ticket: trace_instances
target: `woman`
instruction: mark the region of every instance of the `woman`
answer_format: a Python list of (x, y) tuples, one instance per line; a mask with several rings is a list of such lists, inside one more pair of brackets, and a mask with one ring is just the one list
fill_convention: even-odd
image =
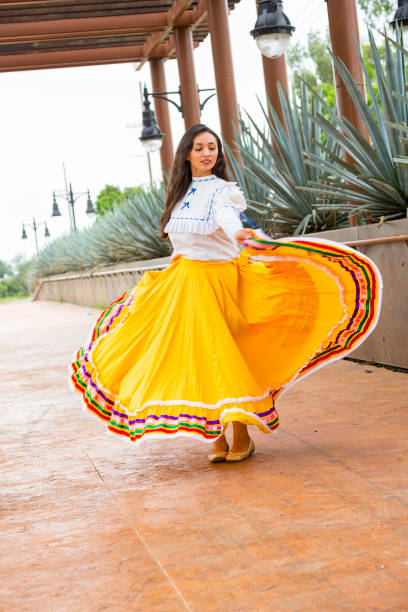
[[(90, 343), (79, 350), (72, 365), (72, 382), (83, 398), (87, 409), (108, 422), (108, 430), (138, 443), (144, 436), (190, 435), (214, 443), (208, 460), (234, 462), (248, 458), (256, 449), (246, 426), (253, 425), (268, 433), (278, 428), (277, 397), (293, 383), (329, 362), (342, 357), (358, 346), (374, 327), (378, 318), (381, 296), (381, 279), (375, 265), (366, 257), (352, 249), (328, 241), (303, 238), (272, 241), (259, 233), (243, 228), (239, 216), (246, 207), (245, 199), (235, 183), (228, 182), (221, 142), (217, 135), (205, 125), (195, 125), (184, 134), (176, 153), (162, 218), (161, 235), (170, 239), (174, 249), (171, 263), (165, 271), (146, 271), (139, 284), (103, 311), (93, 331)], [(230, 449), (225, 436), (228, 423), (232, 423), (233, 441)]]

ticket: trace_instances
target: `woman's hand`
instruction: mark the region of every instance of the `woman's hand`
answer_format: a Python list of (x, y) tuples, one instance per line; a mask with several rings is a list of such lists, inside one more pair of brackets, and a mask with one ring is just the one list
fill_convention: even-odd
[(240, 244), (244, 243), (247, 239), (253, 236), (253, 230), (247, 229), (241, 228), (243, 229), (239, 229), (236, 233), (235, 238), (239, 245)]

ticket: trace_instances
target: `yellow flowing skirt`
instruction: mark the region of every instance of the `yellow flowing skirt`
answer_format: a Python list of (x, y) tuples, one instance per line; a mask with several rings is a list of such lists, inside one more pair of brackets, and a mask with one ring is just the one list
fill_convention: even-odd
[(378, 318), (381, 299), (381, 277), (373, 262), (357, 251), (333, 242), (300, 238), (284, 241), (268, 241), (266, 250), (248, 247), (232, 262), (200, 261), (176, 257), (165, 271), (147, 271), (137, 285), (105, 309), (94, 328), (89, 343), (78, 350), (73, 363), (71, 381), (83, 398), (86, 408), (107, 422), (108, 430), (137, 443), (144, 436), (193, 435), (210, 442), (218, 437), (227, 423), (233, 421), (257, 425), (264, 433), (278, 428), (279, 419), (276, 407), (277, 397), (292, 384), (329, 362), (343, 357), (356, 348), (373, 329)]

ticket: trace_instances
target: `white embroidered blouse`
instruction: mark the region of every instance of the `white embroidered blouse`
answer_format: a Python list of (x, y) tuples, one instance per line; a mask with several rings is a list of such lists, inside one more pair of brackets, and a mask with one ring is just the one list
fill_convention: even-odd
[(214, 175), (200, 178), (193, 178), (187, 193), (174, 207), (170, 219), (165, 228), (173, 247), (173, 257), (180, 255), (189, 259), (204, 260), (230, 261), (238, 256), (240, 252), (238, 245), (235, 239), (235, 233), (243, 227), (238, 213), (246, 208), (246, 201), (239, 187), (234, 183), (223, 180)]

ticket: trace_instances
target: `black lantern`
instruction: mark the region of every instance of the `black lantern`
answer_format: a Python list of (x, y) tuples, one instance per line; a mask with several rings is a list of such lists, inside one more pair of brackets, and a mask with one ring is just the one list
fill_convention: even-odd
[(23, 241), (25, 239), (27, 239), (27, 234), (23, 223), (22, 237)]
[(161, 148), (164, 136), (157, 124), (154, 111), (150, 109), (150, 103), (146, 86), (144, 88), (144, 99), (143, 103), (144, 107), (143, 114), (143, 126), (142, 133), (140, 137), (140, 140), (145, 150), (149, 153), (153, 153)]
[(259, 0), (258, 9), (258, 17), (254, 29), (249, 33), (254, 37), (258, 47), (262, 54), (270, 58), (277, 58), (284, 54), (289, 46), (290, 42), (290, 38), (295, 29), (291, 24), (288, 18), (283, 11), (283, 4), (282, 0)]
[(395, 30), (398, 25), (404, 32), (408, 31), (408, 0), (398, 0), (398, 7), (390, 24)]
[(95, 213), (95, 209), (93, 205), (92, 201), (90, 197), (90, 193), (88, 189), (88, 195), (86, 213), (89, 214), (93, 214)]
[(53, 217), (60, 216), (61, 216), (61, 212), (60, 212), (56, 199), (55, 191), (53, 194), (53, 202), (52, 215)]
[(50, 237), (50, 235), (47, 224), (45, 222), (45, 231), (44, 236), (47, 237), (45, 238)]

